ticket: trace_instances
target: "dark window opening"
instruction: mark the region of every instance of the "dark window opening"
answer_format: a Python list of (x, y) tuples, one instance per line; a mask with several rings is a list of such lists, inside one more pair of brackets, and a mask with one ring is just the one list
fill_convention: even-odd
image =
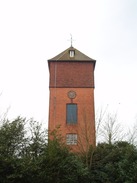
[(67, 104), (67, 110), (66, 108), (67, 112), (66, 110), (67, 113), (67, 117), (66, 115), (67, 119), (67, 124), (76, 124), (77, 122), (77, 104)]

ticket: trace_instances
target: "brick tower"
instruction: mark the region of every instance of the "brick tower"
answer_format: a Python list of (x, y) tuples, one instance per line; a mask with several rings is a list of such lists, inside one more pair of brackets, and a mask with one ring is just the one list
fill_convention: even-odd
[(95, 125), (94, 102), (94, 70), (96, 61), (90, 58), (78, 50), (71, 46), (71, 47), (67, 49), (58, 55), (53, 58), (48, 60), (49, 69), (50, 75), (50, 79), (49, 86), (50, 90), (49, 113), (49, 127), (48, 125), (49, 131), (54, 130), (59, 125), (61, 133), (64, 138), (67, 145), (69, 145), (74, 152), (84, 152), (88, 150), (90, 145), (95, 145)]

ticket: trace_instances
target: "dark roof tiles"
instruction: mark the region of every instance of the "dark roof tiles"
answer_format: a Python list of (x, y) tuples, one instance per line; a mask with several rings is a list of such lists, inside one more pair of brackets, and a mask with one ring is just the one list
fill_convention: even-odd
[[(70, 60), (75, 61), (90, 61), (95, 62), (97, 61), (87, 56), (78, 50), (72, 47), (69, 47), (69, 48), (59, 54), (51, 59), (47, 60), (50, 61), (72, 61)], [(70, 56), (70, 51), (74, 51), (74, 56)]]

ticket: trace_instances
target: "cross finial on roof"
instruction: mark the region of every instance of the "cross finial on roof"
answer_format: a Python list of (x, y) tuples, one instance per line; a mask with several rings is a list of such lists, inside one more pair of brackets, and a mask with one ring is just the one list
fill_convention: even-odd
[(72, 34), (70, 34), (70, 38), (71, 37), (68, 41), (70, 41), (71, 45), (72, 48), (73, 46), (73, 44), (72, 44), (74, 40), (73, 41)]
[(70, 34), (71, 37), (69, 41), (71, 42), (71, 47), (73, 47), (72, 44), (74, 40), (73, 41), (72, 34)]
[(72, 38), (72, 34), (70, 34), (71, 38), (71, 46), (72, 48), (72, 43), (73, 39)]

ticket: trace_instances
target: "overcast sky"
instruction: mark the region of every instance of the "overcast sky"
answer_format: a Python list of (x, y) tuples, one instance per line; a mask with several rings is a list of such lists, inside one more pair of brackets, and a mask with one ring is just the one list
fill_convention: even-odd
[(47, 60), (55, 56), (69, 47), (70, 47), (70, 32), (73, 37), (73, 46), (90, 57), (97, 60), (95, 71), (95, 103), (96, 109), (108, 107), (110, 111), (118, 113), (119, 121), (127, 126), (135, 122), (137, 115), (137, 0), (48, 0), (0, 0), (0, 94), (0, 115), (9, 107), (8, 117), (13, 118), (19, 115), (29, 118), (31, 117), (47, 125), (48, 121), (49, 88), (49, 76)]

